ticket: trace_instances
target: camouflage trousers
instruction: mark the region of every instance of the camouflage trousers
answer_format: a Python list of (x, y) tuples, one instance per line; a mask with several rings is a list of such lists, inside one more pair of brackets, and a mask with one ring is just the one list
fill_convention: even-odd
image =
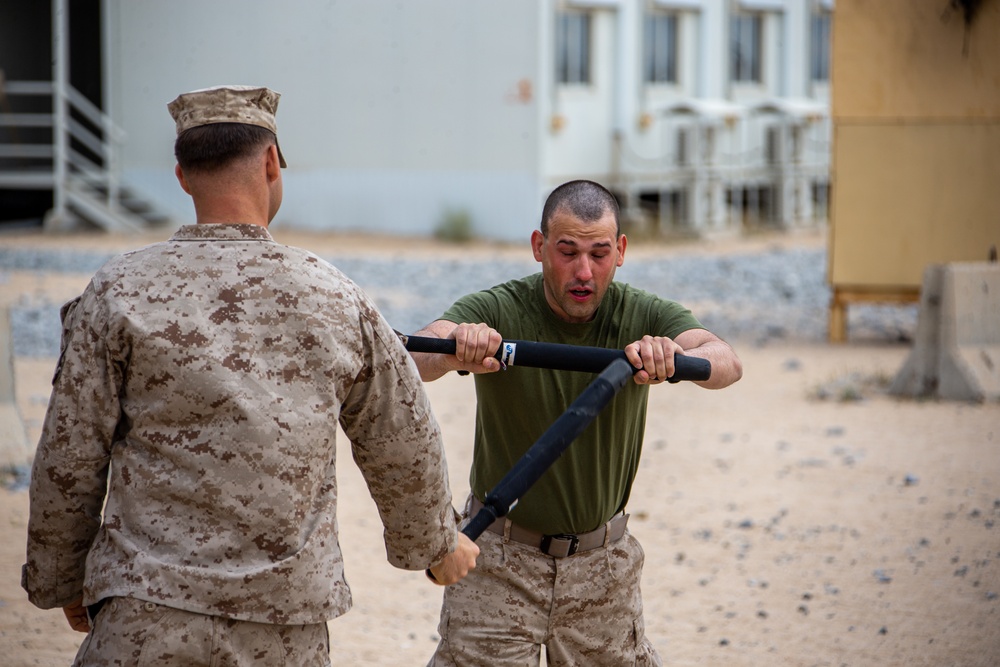
[(503, 536), (487, 531), (476, 541), (481, 550), (476, 567), (464, 580), (445, 588), (439, 627), (440, 643), (428, 666), (539, 666), (541, 646), (545, 645), (548, 666), (590, 665), (662, 665), (659, 657), (645, 635), (639, 583), (644, 557), (640, 544), (627, 531), (622, 539), (607, 546), (565, 558), (553, 558), (532, 547), (509, 541), (505, 543)]
[(329, 637), (326, 624), (287, 626), (264, 624), (193, 613), (131, 598), (110, 598), (97, 616), (76, 657), (72, 667), (136, 666), (153, 665), (160, 667), (197, 667), (302, 666), (328, 667), (330, 663)]

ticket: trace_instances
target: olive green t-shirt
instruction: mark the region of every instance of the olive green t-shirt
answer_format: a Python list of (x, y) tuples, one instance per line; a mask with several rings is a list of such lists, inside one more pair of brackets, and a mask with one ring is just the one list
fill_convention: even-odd
[[(548, 534), (588, 532), (606, 522), (626, 505), (638, 465), (644, 433), (648, 387), (629, 382), (520, 500), (509, 516), (512, 521), (526, 528)], [(498, 331), (504, 339), (534, 341), (620, 349), (648, 334), (673, 338), (686, 330), (703, 327), (685, 307), (617, 281), (611, 284), (592, 321), (585, 323), (568, 323), (556, 317), (545, 300), (541, 272), (462, 297), (440, 318), (457, 323), (485, 323)], [(477, 409), (473, 462), (470, 479), (473, 493), (481, 500), (593, 380), (597, 374), (513, 366), (500, 372), (476, 375)]]

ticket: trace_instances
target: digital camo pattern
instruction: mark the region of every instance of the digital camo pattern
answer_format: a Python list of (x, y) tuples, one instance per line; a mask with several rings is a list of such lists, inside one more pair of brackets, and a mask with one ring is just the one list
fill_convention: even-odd
[[(192, 128), (217, 123), (238, 123), (258, 126), (268, 130), (277, 135), (276, 115), (280, 94), (265, 87), (232, 85), (228, 85), (198, 90), (182, 94), (167, 105), (169, 113), (175, 122), (177, 136)], [(278, 151), (280, 165), (284, 169), (287, 165), (279, 145)]]
[(95, 621), (95, 629), (83, 640), (72, 667), (114, 667), (124, 665), (166, 667), (256, 667), (263, 665), (270, 667), (326, 667), (330, 665), (329, 635), (326, 623), (287, 626), (255, 623), (192, 613), (131, 598), (115, 598), (105, 605)]
[(120, 256), (102, 267), (80, 298), (64, 307), (63, 351), (33, 468), (27, 559), (22, 580), (32, 602), (43, 608), (64, 606), (83, 595), (85, 605), (112, 596), (130, 596), (190, 611), (258, 622), (281, 624), (319, 623), (350, 608), (336, 524), (335, 430), (341, 424), (384, 522), (388, 559), (394, 566), (419, 571), (438, 561), (456, 546), (455, 524), (440, 435), (414, 364), (394, 333), (360, 289), (337, 270), (308, 252), (276, 244), (264, 228), (252, 225), (196, 225), (181, 228), (171, 240)]
[(175, 122), (177, 136), (191, 128), (214, 123), (227, 122), (257, 125), (277, 134), (277, 129), (275, 117), (281, 94), (264, 87), (230, 85), (198, 90), (179, 95), (175, 100), (168, 104), (168, 110)]
[(493, 667), (539, 665), (541, 644), (546, 646), (547, 664), (552, 667), (577, 665), (626, 666), (644, 667), (663, 664), (645, 634), (639, 583), (644, 557), (640, 544), (627, 532), (621, 540), (601, 548), (564, 558), (549, 557), (535, 548), (510, 541), (505, 543), (503, 536), (487, 531), (477, 541), (481, 549), (476, 568), (464, 579), (445, 589), (439, 628), (441, 639), (428, 667), (489, 665)]

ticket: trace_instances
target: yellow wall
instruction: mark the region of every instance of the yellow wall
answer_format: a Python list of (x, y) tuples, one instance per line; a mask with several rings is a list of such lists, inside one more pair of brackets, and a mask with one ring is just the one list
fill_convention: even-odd
[(948, 0), (838, 0), (834, 14), (832, 108), (834, 126), (833, 191), (829, 277), (834, 287), (886, 290), (919, 287), (926, 264), (968, 260), (986, 260), (990, 246), (1000, 247), (1000, 0), (985, 0), (967, 35), (967, 53), (962, 53), (967, 34), (961, 12), (948, 10)]

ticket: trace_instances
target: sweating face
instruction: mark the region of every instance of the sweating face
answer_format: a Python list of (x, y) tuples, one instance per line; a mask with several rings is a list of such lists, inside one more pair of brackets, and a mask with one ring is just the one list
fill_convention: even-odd
[(590, 321), (594, 316), (615, 274), (616, 267), (622, 266), (626, 244), (625, 235), (615, 237), (617, 229), (613, 213), (609, 211), (597, 221), (589, 222), (580, 219), (564, 209), (559, 209), (549, 221), (547, 237), (537, 230), (532, 233), (532, 244), (535, 260), (542, 263), (543, 280), (546, 299), (553, 312), (564, 321), (578, 323)]

